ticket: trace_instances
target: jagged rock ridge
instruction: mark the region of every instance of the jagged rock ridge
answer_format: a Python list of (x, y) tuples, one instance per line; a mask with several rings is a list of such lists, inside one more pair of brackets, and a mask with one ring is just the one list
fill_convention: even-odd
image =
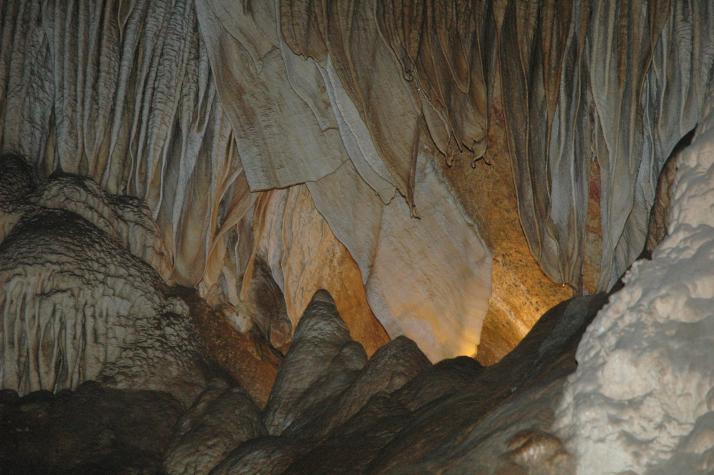
[[(413, 342), (403, 337), (390, 342), (367, 361), (363, 348), (351, 339), (328, 292), (318, 291), (298, 324), (295, 340), (287, 354), (266, 408), (262, 411), (240, 387), (215, 378), (187, 411), (165, 393), (135, 389), (108, 390), (93, 382), (80, 385), (76, 392), (36, 393), (20, 398), (8, 391), (0, 392), (0, 418), (2, 447), (17, 447), (14, 451), (0, 450), (0, 459), (6, 467), (24, 467), (54, 472), (121, 467), (156, 470), (158, 460), (168, 474), (197, 473), (409, 473), (442, 470), (453, 473), (476, 470), (480, 473), (568, 473), (573, 458), (551, 430), (553, 411), (567, 374), (575, 368), (573, 354), (581, 333), (606, 299), (603, 295), (567, 301), (545, 315), (519, 347), (500, 363), (487, 369), (466, 356), (432, 365)], [(156, 434), (150, 441), (131, 438), (132, 426)], [(62, 448), (50, 439), (54, 452), (44, 452), (47, 439), (60, 437), (72, 442)], [(143, 410), (156, 411), (157, 417), (136, 417)], [(120, 412), (131, 415), (118, 424), (113, 414)], [(28, 430), (15, 430), (21, 424)]]

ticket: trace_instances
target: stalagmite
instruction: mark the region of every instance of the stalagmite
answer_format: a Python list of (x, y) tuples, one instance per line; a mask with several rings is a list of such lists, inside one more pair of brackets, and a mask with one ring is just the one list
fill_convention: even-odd
[[(56, 391), (75, 387), (86, 380), (100, 379), (118, 388), (136, 387), (169, 391), (188, 404), (202, 387), (204, 378), (196, 340), (185, 302), (169, 295), (166, 285), (156, 271), (124, 247), (132, 249), (132, 238), (144, 237), (133, 250), (139, 255), (158, 258), (153, 249), (155, 228), (142, 207), (132, 200), (105, 196), (91, 180), (59, 175), (23, 197), (24, 189), (17, 185), (11, 193), (4, 185), (0, 208), (14, 207), (22, 211), (18, 221), (0, 244), (0, 343), (3, 364), (0, 370), (0, 385), (24, 393), (44, 389)], [(18, 158), (3, 156), (0, 161), (4, 176), (17, 184), (23, 183), (24, 168), (14, 166)]]
[(638, 261), (626, 275), (624, 288), (616, 294), (588, 329), (578, 349), (579, 368), (570, 379), (559, 409), (557, 424), (570, 449), (577, 457), (577, 474), (632, 471), (636, 473), (710, 473), (714, 468), (714, 439), (712, 435), (714, 371), (714, 354), (711, 350), (711, 336), (714, 329), (710, 302), (714, 297), (714, 267), (712, 262), (714, 242), (712, 213), (714, 169), (714, 117), (710, 92), (703, 119), (700, 123), (691, 146), (682, 152), (674, 185), (666, 237), (654, 250), (650, 261)]
[[(708, 473), (714, 471), (714, 414), (711, 339), (713, 192), (714, 3), (695, 0), (359, 0), (0, 0), (0, 467), (41, 473), (104, 472), (106, 467), (175, 473), (585, 473)], [(157, 441), (129, 443), (127, 432), (156, 430)], [(144, 407), (165, 416), (133, 421)]]

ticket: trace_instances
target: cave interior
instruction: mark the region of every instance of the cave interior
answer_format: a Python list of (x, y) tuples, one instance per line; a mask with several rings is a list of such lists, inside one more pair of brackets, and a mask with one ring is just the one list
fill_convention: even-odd
[(713, 474), (714, 455), (714, 2), (695, 0), (0, 0), (0, 474), (413, 474)]

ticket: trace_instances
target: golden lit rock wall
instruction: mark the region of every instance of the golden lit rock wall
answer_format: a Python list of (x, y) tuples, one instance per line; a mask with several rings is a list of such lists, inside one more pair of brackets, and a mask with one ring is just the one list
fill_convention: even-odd
[[(320, 289), (326, 289), (334, 300), (338, 310), (349, 330), (351, 337), (362, 345), (370, 356), (380, 347), (389, 341), (389, 337), (370, 309), (359, 269), (347, 250), (336, 238), (323, 218), (314, 206), (306, 186), (296, 186), (287, 189), (264, 192), (259, 198), (253, 223), (254, 246), (252, 259), (261, 258), (267, 261), (283, 292), (288, 316), (292, 324), (292, 328), (296, 328), (300, 318), (315, 292)], [(243, 282), (243, 299), (251, 299), (249, 291), (252, 276), (248, 272)]]

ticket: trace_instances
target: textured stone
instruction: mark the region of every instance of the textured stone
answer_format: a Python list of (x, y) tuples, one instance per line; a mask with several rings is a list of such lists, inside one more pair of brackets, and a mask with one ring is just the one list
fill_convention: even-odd
[(178, 430), (174, 433), (172, 442), (167, 452), (163, 466), (167, 473), (171, 475), (207, 474), (233, 450), (246, 441), (266, 434), (258, 408), (248, 395), (239, 387), (228, 388), (223, 384), (212, 384), (197, 400), (193, 406), (178, 422)]
[(710, 473), (714, 467), (714, 440), (709, 432), (712, 415), (712, 388), (714, 384), (714, 355), (711, 350), (711, 338), (714, 321), (711, 310), (714, 288), (713, 256), (714, 240), (711, 206), (714, 201), (714, 161), (714, 115), (710, 100), (704, 110), (705, 118), (699, 125), (691, 146), (685, 149), (677, 162), (677, 172), (668, 215), (667, 235), (653, 251), (651, 260), (636, 261), (624, 279), (624, 288), (615, 294), (585, 334), (577, 352), (578, 369), (570, 379), (559, 408), (557, 426), (569, 449), (576, 456), (577, 473), (615, 472), (656, 473)]
[(171, 440), (171, 435), (182, 411), (181, 404), (165, 392), (108, 389), (94, 382), (86, 382), (73, 391), (63, 391), (54, 396), (46, 391), (32, 393), (10, 404), (0, 406), (0, 464), (5, 473), (156, 473), (161, 470), (163, 456)]
[(93, 178), (105, 191), (143, 198), (159, 226), (169, 261), (171, 280), (183, 285), (197, 286), (205, 276), (208, 286), (222, 285), (224, 254), (230, 254), (234, 226), (253, 203), (234, 142), (233, 131), (220, 104), (204, 41), (199, 36), (195, 7), (192, 1), (131, 3), (109, 0), (98, 3), (82, 1), (69, 6), (53, 0), (11, 0), (0, 5), (0, 17), (3, 43), (0, 54), (0, 151), (18, 153), (30, 158), (41, 178), (59, 170)]
[[(504, 133), (503, 111), (500, 107), (500, 88), (497, 83), (491, 91), (494, 96), (488, 139), (489, 146), (482, 161), (474, 162), (468, 154), (457, 155), (451, 163), (442, 160), (440, 167), (464, 207), (465, 212), (478, 224), (480, 233), (493, 256), (492, 265), (491, 291), (488, 308), (481, 330), (481, 335), (476, 357), (484, 365), (494, 364), (511, 351), (530, 330), (544, 312), (573, 295), (573, 290), (567, 286), (549, 279), (542, 271), (530, 250), (518, 216), (516, 195), (513, 186), (513, 170)], [(597, 280), (597, 274), (586, 276)]]
[(243, 332), (236, 329), (224, 313), (212, 309), (195, 291), (179, 288), (177, 294), (188, 304), (197, 334), (206, 357), (213, 361), (242, 387), (262, 409), (267, 403), (281, 359), (279, 354), (259, 335), (253, 332)]
[[(443, 361), (419, 372), (400, 388), (383, 386), (387, 372), (377, 370), (396, 366), (380, 364), (390, 360), (384, 356), (392, 352), (413, 363), (419, 359), (406, 357), (411, 352), (395, 351), (399, 348), (407, 349), (411, 343), (404, 339), (391, 342), (393, 349), (376, 354), (354, 384), (334, 401), (346, 402), (348, 419), (335, 420), (329, 409), (313, 414), (315, 423), (288, 428), (289, 437), (273, 444), (287, 447), (288, 440), (298, 439), (304, 444), (285, 473), (454, 473), (508, 474), (512, 473), (551, 474), (572, 474), (573, 458), (552, 428), (554, 412), (565, 384), (565, 377), (575, 369), (574, 351), (582, 333), (607, 298), (601, 294), (593, 297), (582, 297), (565, 302), (547, 312), (517, 348), (496, 365), (486, 368), (465, 357)], [(334, 425), (321, 422), (333, 419)]]
[[(298, 186), (285, 190), (276, 190), (264, 194), (259, 198), (253, 220), (254, 251), (244, 279), (243, 297), (247, 301), (254, 301), (257, 307), (261, 307), (258, 300), (268, 292), (265, 285), (256, 284), (255, 280), (272, 278), (280, 288), (287, 315), (277, 314), (262, 324), (264, 333), (275, 322), (287, 317), (294, 329), (298, 324), (299, 320), (313, 295), (319, 289), (326, 289), (333, 298), (341, 317), (347, 326), (353, 339), (361, 344), (370, 356), (390, 339), (370, 309), (360, 271), (344, 245), (338, 241), (327, 223), (315, 207), (306, 186)], [(265, 319), (270, 312), (255, 308), (259, 318)], [(289, 331), (286, 342), (292, 336)]]
[(292, 423), (299, 414), (299, 402), (309, 388), (330, 370), (330, 363), (341, 354), (344, 348), (352, 344), (348, 330), (337, 312), (334, 302), (326, 291), (317, 291), (298, 325), (289, 351), (281, 365), (264, 414), (265, 425), (271, 435), (279, 435)]
[(503, 461), (501, 456), (513, 448), (507, 448), (507, 440), (522, 430), (537, 430), (551, 433), (554, 411), (564, 383), (563, 378), (575, 370), (574, 352), (583, 332), (607, 299), (604, 294), (577, 298), (562, 303), (547, 312), (513, 351), (497, 364), (484, 369), (457, 391), (451, 393), (418, 411), (370, 464), (370, 469), (377, 473), (428, 473), (439, 469), (458, 473), (479, 467), (478, 473), (494, 473)]
[[(677, 141), (703, 119), (714, 58), (714, 16), (710, 2), (530, 1), (329, 2), (324, 0), (245, 2), (210, 0), (199, 2), (8, 0), (0, 3), (0, 149), (29, 156), (40, 178), (36, 183), (26, 167), (8, 164), (1, 177), (0, 266), (3, 366), (0, 380), (20, 389), (72, 386), (89, 376), (120, 385), (151, 385), (190, 400), (201, 379), (186, 308), (160, 278), (196, 287), (217, 307), (213, 314), (251, 335), (238, 337), (241, 355), (255, 354), (231, 367), (236, 375), (277, 365), (313, 289), (299, 292), (319, 271), (329, 248), (340, 251), (332, 269), (358, 297), (333, 286), (336, 301), (360, 303), (357, 319), (372, 342), (375, 316), (391, 338), (412, 337), (432, 360), (475, 352), (484, 333), (483, 362), (495, 362), (524, 334), (550, 299), (564, 294), (550, 283), (518, 313), (518, 299), (542, 282), (520, 239), (490, 235), (497, 258), (491, 315), (486, 315), (493, 265), (469, 203), (492, 190), (445, 178), (437, 159), (484, 158), (493, 100), (502, 102), (511, 173), (496, 170), (502, 183), (514, 182), (515, 194), (492, 193), (518, 212), (499, 231), (523, 231), (528, 248), (549, 279), (580, 291), (610, 288), (639, 255), (645, 240), (657, 177)], [(709, 250), (711, 186), (704, 149), (683, 172), (667, 237), (650, 262), (633, 266), (630, 287), (613, 302), (581, 348), (581, 367), (567, 393), (563, 424), (578, 420), (585, 429), (570, 442), (577, 458), (584, 452), (624, 470), (705, 471), (711, 468), (708, 353)], [(395, 427), (351, 419), (322, 446), (334, 448), (324, 466), (336, 467), (350, 433), (364, 435), (377, 468), (390, 468), (422, 449), (420, 461), (405, 460), (405, 471), (467, 466), (483, 453), (440, 443), (454, 435), (463, 444), (477, 443), (479, 434), (444, 433), (432, 409), (455, 400), (454, 414), (479, 417), (508, 394), (496, 369), (480, 371), (474, 398), (445, 394), (398, 435), (407, 405), (376, 394), (362, 409), (395, 414)], [(319, 259), (302, 249), (292, 254), (276, 236), (269, 255), (259, 255), (269, 270), (248, 261), (257, 190), (288, 187), (308, 194), (332, 233)], [(276, 393), (304, 413), (348, 390), (362, 358), (353, 340), (325, 353), (336, 356), (302, 381), (297, 375)], [(504, 471), (544, 470), (563, 453), (548, 428), (511, 425), (496, 441)], [(645, 438), (601, 415), (612, 401), (629, 403), (623, 420), (648, 430), (669, 422), (639, 458), (618, 445), (622, 437)], [(245, 274), (255, 276), (270, 298), (265, 306), (240, 301), (237, 290)], [(505, 357), (498, 371), (542, 373), (541, 368)], [(274, 402), (279, 433), (298, 418)], [(301, 230), (301, 207), (289, 209), (288, 230)], [(268, 370), (249, 391), (264, 394), (272, 373)], [(516, 397), (499, 409), (518, 417)], [(560, 390), (555, 386), (531, 396), (555, 398)], [(113, 200), (127, 193), (146, 201), (148, 210), (132, 199)], [(656, 211), (653, 237), (666, 228)], [(588, 470), (598, 465), (583, 457), (576, 462)], [(695, 363), (678, 367), (682, 353)], [(550, 353), (551, 346), (520, 347)], [(97, 185), (66, 173), (90, 176)], [(48, 188), (39, 183), (55, 172)]]
[[(235, 289), (246, 265), (236, 252), (241, 225), (254, 205), (253, 191), (306, 183), (321, 215), (358, 264), (372, 311), (393, 338), (402, 333), (419, 342), (430, 359), (474, 353), (485, 312), (491, 268), (478, 233), (457, 206), (475, 198), (454, 191), (440, 178), (434, 180), (420, 167), (442, 157), (449, 163), (464, 155), (474, 160), (484, 157), (494, 102), (503, 102), (504, 124), (513, 173), (516, 206), (529, 248), (548, 277), (576, 288), (609, 289), (642, 250), (658, 174), (676, 142), (697, 123), (712, 63), (711, 6), (697, 1), (646, 4), (639, 9), (615, 2), (499, 2), (427, 1), (387, 4), (375, 0), (345, 4), (320, 1), (235, 4), (221, 0), (202, 2), (77, 2), (67, 9), (54, 0), (12, 0), (3, 3), (0, 15), (3, 33), (0, 47), (1, 149), (29, 156), (42, 178), (57, 170), (89, 176), (110, 192), (134, 195), (145, 200), (160, 228), (170, 280), (199, 288), (212, 304), (240, 305)], [(428, 334), (445, 334), (455, 321), (469, 337), (448, 353), (443, 342), (429, 342)], [(435, 263), (408, 258), (409, 249), (426, 250), (453, 273), (435, 271)], [(376, 255), (390, 255), (380, 270), (371, 259)], [(405, 281), (412, 284), (399, 296), (392, 290)], [(499, 345), (512, 346), (514, 328)], [(490, 333), (501, 333), (499, 325), (488, 325)], [(498, 349), (489, 357), (494, 361), (504, 352)], [(509, 94), (498, 96), (499, 82)], [(443, 245), (428, 246), (430, 236)]]
[[(105, 200), (92, 181), (59, 177), (49, 181), (26, 199), (22, 217), (0, 244), (0, 346), (4, 363), (0, 372), (0, 385), (25, 393), (45, 388), (54, 391), (75, 387), (85, 380), (100, 379), (115, 387), (167, 390), (185, 404), (189, 404), (204, 384), (203, 366), (186, 304), (180, 299), (169, 295), (167, 287), (155, 270), (121, 245), (131, 248), (132, 219), (138, 215), (127, 210), (143, 210), (126, 199), (126, 207), (117, 212), (113, 204), (121, 199)], [(148, 237), (139, 244), (150, 245), (153, 241)], [(121, 216), (129, 215), (129, 219), (120, 224)], [(141, 246), (133, 250), (142, 253), (145, 248)], [(76, 193), (88, 189), (96, 193)], [(43, 203), (58, 209), (44, 208)]]
[(346, 422), (368, 403), (371, 398), (378, 394), (390, 394), (397, 390), (430, 365), (429, 361), (412, 341), (404, 337), (399, 337), (381, 348), (369, 361), (359, 373), (353, 376), (352, 381), (331, 399), (324, 401), (322, 405), (314, 405), (311, 411), (307, 411), (286, 430), (285, 434), (297, 438), (305, 437), (313, 439), (319, 439)]

